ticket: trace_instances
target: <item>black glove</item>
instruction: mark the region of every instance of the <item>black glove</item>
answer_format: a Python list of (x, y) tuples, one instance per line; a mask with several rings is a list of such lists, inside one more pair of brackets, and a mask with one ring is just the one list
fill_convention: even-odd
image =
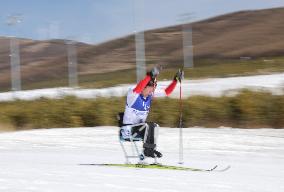
[(152, 78), (150, 79), (154, 79), (158, 76), (161, 69), (161, 67), (157, 66), (159, 67), (155, 67), (149, 72), (146, 74), (148, 75)]
[(177, 73), (175, 74), (174, 79), (175, 80), (181, 82), (182, 79), (183, 81), (184, 77), (184, 71), (180, 69), (179, 69)]

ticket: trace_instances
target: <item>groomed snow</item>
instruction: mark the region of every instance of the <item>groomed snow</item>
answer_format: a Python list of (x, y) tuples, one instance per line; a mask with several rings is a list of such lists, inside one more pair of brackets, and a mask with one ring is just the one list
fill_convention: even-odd
[[(117, 137), (118, 127), (96, 127), (90, 128), (45, 129), (4, 133), (0, 133), (0, 191), (7, 192), (90, 192), (98, 191), (109, 192), (186, 192), (190, 191), (199, 192), (284, 192), (284, 129), (237, 129), (225, 128), (213, 129), (198, 128), (184, 129), (184, 165), (199, 168), (209, 168), (217, 164), (221, 167), (231, 165), (231, 169), (225, 172), (191, 172), (170, 170), (138, 169), (111, 167), (83, 166), (78, 164), (91, 163), (124, 163), (124, 158)], [(160, 128), (159, 141), (159, 148), (164, 155), (160, 162), (171, 165), (178, 165), (178, 128)]]
[[(182, 91), (183, 97), (188, 97), (194, 95), (202, 95), (219, 96), (225, 94), (230, 94), (234, 93), (240, 89), (245, 88), (256, 90), (265, 90), (270, 91), (275, 94), (283, 94), (284, 88), (284, 73), (278, 73), (280, 74), (262, 75), (241, 77), (219, 78), (214, 78), (198, 80), (187, 80), (183, 81), (182, 86)], [(134, 84), (129, 84), (127, 85), (122, 85), (114, 87), (99, 89), (83, 89), (65, 88), (67, 87), (60, 88), (56, 88), (42, 89), (22, 91), (12, 92), (8, 92), (0, 93), (0, 101), (8, 101), (16, 99), (30, 100), (37, 99), (41, 97), (54, 98), (59, 98), (63, 96), (69, 95), (73, 95), (82, 98), (110, 97), (113, 96), (120, 97), (125, 96), (129, 88), (135, 86)], [(158, 84), (159, 87), (164, 88), (171, 83), (168, 81), (160, 81)], [(179, 97), (179, 90), (177, 87), (171, 95), (171, 97)]]

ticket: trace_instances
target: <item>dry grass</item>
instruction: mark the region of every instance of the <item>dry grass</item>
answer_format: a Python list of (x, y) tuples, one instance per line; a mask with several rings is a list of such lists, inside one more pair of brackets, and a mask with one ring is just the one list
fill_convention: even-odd
[[(15, 129), (22, 130), (34, 128), (74, 127), (84, 127), (108, 125), (117, 125), (116, 117), (117, 113), (124, 110), (125, 98), (99, 98), (95, 100), (89, 99), (80, 99), (73, 97), (68, 97), (61, 99), (47, 99), (43, 98), (33, 101), (28, 101), (0, 102), (0, 129), (11, 130)], [(273, 95), (267, 92), (255, 92), (244, 90), (237, 95), (232, 97), (225, 96), (216, 98), (217, 97), (195, 96), (183, 100), (183, 126), (186, 127), (200, 126), (205, 127), (215, 127), (224, 126), (248, 128), (284, 128), (284, 95)], [(162, 126), (169, 127), (176, 127), (179, 123), (179, 100), (167, 98), (156, 98), (153, 103), (148, 121), (156, 122)]]
[(7, 123), (0, 123), (0, 133), (3, 132), (8, 132), (15, 131), (18, 129), (16, 127), (11, 124)]

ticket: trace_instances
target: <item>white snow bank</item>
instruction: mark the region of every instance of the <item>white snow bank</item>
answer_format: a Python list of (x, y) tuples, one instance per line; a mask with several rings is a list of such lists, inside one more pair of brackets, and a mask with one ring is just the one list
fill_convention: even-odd
[[(284, 84), (284, 73), (279, 74), (265, 75), (251, 76), (241, 77), (219, 78), (214, 78), (199, 80), (187, 80), (183, 81), (182, 86), (182, 93), (183, 97), (188, 97), (194, 95), (202, 95), (219, 96), (223, 94), (229, 94), (234, 93), (238, 90), (243, 88), (247, 88), (257, 90), (266, 90), (270, 91), (275, 94), (283, 94)], [(69, 95), (73, 95), (82, 98), (110, 97), (114, 96), (117, 97), (125, 96), (129, 88), (135, 86), (134, 84), (129, 84), (127, 85), (122, 85), (115, 87), (106, 88), (98, 89), (85, 89), (65, 88), (67, 87), (60, 88), (56, 88), (42, 89), (22, 91), (0, 93), (0, 101), (8, 101), (16, 99), (28, 100), (32, 100), (37, 99), (41, 97), (54, 98), (59, 98), (63, 96)], [(162, 81), (157, 85), (161, 88), (164, 88), (171, 83), (168, 81)], [(179, 97), (179, 88), (177, 87), (172, 94), (171, 97)]]

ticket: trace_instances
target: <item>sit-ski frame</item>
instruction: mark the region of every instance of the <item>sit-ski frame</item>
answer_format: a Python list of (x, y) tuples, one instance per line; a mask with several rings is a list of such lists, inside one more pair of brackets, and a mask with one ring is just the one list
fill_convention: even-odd
[[(121, 146), (126, 160), (126, 164), (130, 164), (131, 162), (128, 160), (131, 158), (136, 158), (140, 161), (138, 161), (139, 164), (143, 164), (145, 163), (144, 161), (146, 157), (143, 152), (139, 150), (137, 144), (135, 143), (140, 141), (143, 142), (143, 138), (139, 138), (135, 137), (138, 135), (136, 133), (132, 135), (131, 133), (129, 139), (130, 140), (122, 138), (121, 133), (121, 128), (123, 127), (120, 127), (119, 130), (119, 141)], [(147, 123), (139, 123), (141, 124), (128, 125), (126, 126), (130, 126), (132, 130), (132, 128), (137, 126), (141, 126), (141, 128), (139, 128), (139, 131), (141, 131), (146, 128), (146, 130), (145, 134), (146, 136), (148, 131), (148, 127)], [(133, 146), (135, 150), (131, 150), (133, 154), (132, 155), (128, 155), (124, 145), (124, 142), (130, 142), (133, 149)], [(155, 160), (154, 163), (158, 165), (156, 156), (154, 159)], [(146, 141), (146, 137), (144, 137), (144, 142)], [(131, 132), (132, 134), (132, 131)]]

